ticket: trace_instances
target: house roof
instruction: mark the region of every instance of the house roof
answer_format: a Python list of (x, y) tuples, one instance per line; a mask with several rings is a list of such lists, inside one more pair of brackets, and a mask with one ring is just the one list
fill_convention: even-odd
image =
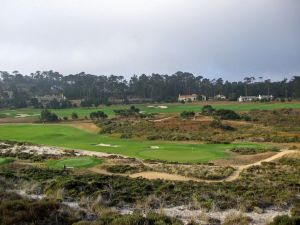
[(179, 97), (184, 98), (197, 97), (197, 95), (196, 94), (188, 95), (180, 95), (179, 93)]

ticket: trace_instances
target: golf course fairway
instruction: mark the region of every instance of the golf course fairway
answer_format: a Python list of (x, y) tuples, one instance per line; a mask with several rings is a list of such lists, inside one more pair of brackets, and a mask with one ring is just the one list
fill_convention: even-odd
[(0, 125), (0, 140), (6, 140), (28, 142), (37, 144), (62, 147), (72, 149), (77, 149), (95, 151), (110, 153), (114, 153), (130, 157), (142, 159), (156, 159), (175, 162), (187, 162), (191, 163), (202, 162), (206, 162), (217, 159), (227, 158), (231, 155), (226, 150), (231, 148), (240, 146), (247, 147), (257, 147), (262, 145), (252, 144), (197, 144), (181, 143), (179, 142), (173, 143), (161, 141), (144, 141), (136, 139), (120, 139), (97, 134), (89, 133), (80, 129), (66, 125), (54, 124), (12, 124), (8, 125)]

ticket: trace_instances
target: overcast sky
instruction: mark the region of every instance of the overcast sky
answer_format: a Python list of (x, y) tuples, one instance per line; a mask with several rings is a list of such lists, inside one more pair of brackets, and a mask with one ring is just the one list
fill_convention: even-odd
[(246, 76), (262, 76), (266, 78), (279, 79), (296, 75), (300, 75), (300, 0), (0, 0), (0, 70), (12, 71), (17, 70), (23, 73), (29, 73), (38, 70), (53, 70), (61, 72), (65, 75), (84, 71), (88, 73), (109, 75), (114, 74), (128, 77), (134, 74), (166, 73), (171, 74), (177, 71), (187, 71), (210, 78), (219, 77), (231, 80), (240, 80)]

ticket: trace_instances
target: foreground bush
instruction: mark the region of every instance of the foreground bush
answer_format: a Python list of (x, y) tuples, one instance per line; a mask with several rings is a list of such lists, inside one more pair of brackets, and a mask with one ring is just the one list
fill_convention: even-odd
[(96, 221), (90, 222), (92, 221), (83, 221), (75, 223), (74, 225), (182, 225), (184, 224), (180, 221), (176, 219), (161, 215), (155, 213), (151, 213), (146, 216), (145, 217), (139, 214), (125, 215), (107, 215), (101, 216), (101, 218)]
[(0, 192), (0, 225), (29, 225), (33, 224), (42, 225), (68, 225), (73, 223), (79, 220), (79, 218), (74, 216), (72, 212), (62, 208), (63, 206), (59, 203), (55, 201), (39, 200), (29, 200), (13, 193)]
[(300, 217), (293, 217), (295, 216), (289, 217), (288, 215), (284, 215), (282, 216), (278, 216), (274, 218), (273, 222), (272, 222), (268, 225), (299, 225), (300, 223)]

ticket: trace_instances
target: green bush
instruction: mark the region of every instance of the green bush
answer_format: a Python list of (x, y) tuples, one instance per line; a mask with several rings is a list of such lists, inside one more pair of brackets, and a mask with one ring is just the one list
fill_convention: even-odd
[(195, 112), (191, 111), (184, 111), (179, 115), (183, 118), (190, 118), (195, 116)]
[(71, 118), (74, 120), (78, 119), (78, 114), (75, 112), (74, 111), (71, 115)]
[(95, 112), (91, 112), (90, 114), (90, 118), (93, 120), (97, 120), (104, 119), (108, 117), (107, 114), (106, 114), (102, 111), (97, 111)]
[(288, 215), (284, 215), (282, 216), (276, 216), (273, 221), (268, 225), (299, 225), (300, 223), (300, 217), (289, 217)]
[(59, 120), (57, 115), (56, 114), (51, 112), (51, 111), (47, 109), (43, 109), (45, 110), (42, 110), (40, 117), (40, 120), (43, 122), (54, 122)]
[(226, 109), (220, 109), (216, 111), (215, 114), (216, 115), (220, 117), (220, 119), (227, 120), (236, 120), (240, 119), (240, 117), (235, 111)]
[(207, 115), (212, 115), (214, 113), (215, 109), (210, 105), (204, 105), (202, 108), (202, 114)]

